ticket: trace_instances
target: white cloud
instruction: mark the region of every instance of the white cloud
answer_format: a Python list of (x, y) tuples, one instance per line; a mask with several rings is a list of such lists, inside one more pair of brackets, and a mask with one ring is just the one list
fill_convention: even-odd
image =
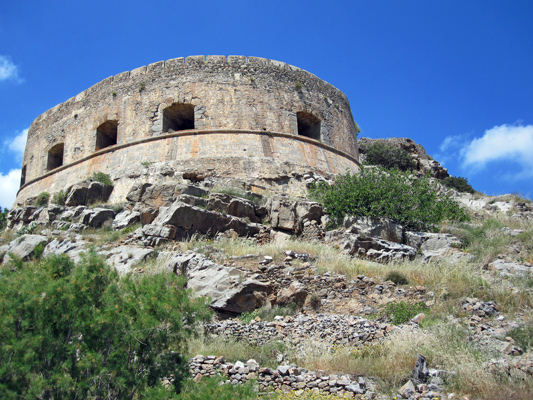
[(20, 186), (21, 169), (14, 169), (8, 172), (5, 176), (0, 172), (0, 206), (4, 208), (11, 208), (15, 200), (17, 192)]
[(459, 148), (464, 146), (465, 144), (466, 139), (461, 135), (456, 135), (452, 136), (447, 136), (444, 140), (439, 147), (440, 152), (445, 152), (451, 149), (454, 149)]
[(487, 164), (493, 161), (508, 161), (519, 165), (522, 170), (516, 177), (521, 179), (533, 176), (533, 125), (521, 126), (523, 125), (508, 125), (504, 124), (485, 131), (484, 135), (480, 138), (474, 139), (461, 150), (461, 154), (463, 167), (470, 167), (480, 170), (486, 167)]
[(10, 151), (13, 152), (17, 160), (18, 161), (22, 161), (25, 148), (27, 139), (28, 132), (29, 128), (23, 130), (18, 134), (10, 141), (5, 141), (5, 144)]
[(21, 80), (18, 75), (18, 68), (11, 60), (10, 56), (4, 56), (0, 55), (0, 81), (12, 80), (16, 82), (20, 82)]

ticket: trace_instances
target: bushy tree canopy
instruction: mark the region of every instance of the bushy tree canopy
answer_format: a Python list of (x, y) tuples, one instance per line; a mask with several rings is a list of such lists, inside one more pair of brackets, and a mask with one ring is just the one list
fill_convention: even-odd
[(160, 379), (174, 375), (175, 379), (174, 391), (178, 392), (188, 367), (183, 356), (187, 338), (192, 334), (196, 322), (207, 317), (208, 313), (204, 300), (192, 300), (182, 277), (163, 274), (139, 277), (129, 275), (122, 278), (93, 253), (89, 253), (77, 267), (65, 256), (55, 256), (33, 263), (16, 262), (9, 269), (4, 267), (0, 272), (0, 391), (3, 399), (35, 398), (34, 399), (124, 399), (141, 398), (145, 392), (161, 386)]

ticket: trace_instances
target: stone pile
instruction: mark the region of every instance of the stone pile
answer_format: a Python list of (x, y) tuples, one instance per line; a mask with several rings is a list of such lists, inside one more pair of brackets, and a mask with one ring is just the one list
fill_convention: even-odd
[(257, 345), (263, 345), (271, 341), (283, 341), (291, 344), (303, 346), (307, 340), (326, 343), (330, 346), (353, 346), (360, 347), (366, 344), (382, 339), (396, 327), (392, 325), (341, 314), (315, 314), (309, 315), (299, 314), (295, 316), (276, 316), (273, 322), (253, 321), (249, 324), (243, 324), (236, 320), (226, 320), (207, 325), (205, 330), (212, 334), (225, 337), (232, 337), (238, 340), (244, 340)]
[(274, 369), (262, 367), (253, 359), (249, 360), (245, 363), (240, 361), (234, 363), (226, 363), (224, 357), (219, 357), (199, 355), (190, 360), (190, 369), (192, 375), (197, 382), (205, 376), (223, 375), (233, 384), (243, 383), (253, 379), (257, 381), (260, 391), (266, 391), (279, 390), (283, 392), (295, 391), (299, 394), (306, 390), (324, 394), (329, 393), (347, 397), (353, 397), (364, 394), (367, 399), (375, 399), (376, 393), (373, 384), (361, 376), (355, 379), (345, 375), (328, 375), (318, 372), (312, 372), (294, 365), (281, 365)]

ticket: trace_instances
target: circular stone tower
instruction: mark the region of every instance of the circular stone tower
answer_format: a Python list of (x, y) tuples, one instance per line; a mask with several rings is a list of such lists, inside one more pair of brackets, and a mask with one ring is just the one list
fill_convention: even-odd
[[(347, 98), (342, 92), (308, 72), (281, 62), (255, 57), (233, 56), (193, 56), (162, 61), (108, 78), (39, 116), (30, 127), (22, 167), (21, 187), (17, 196), (16, 205), (45, 191), (52, 193), (66, 189), (98, 172), (108, 173), (116, 184), (111, 201), (122, 201), (131, 185), (141, 179), (159, 183), (169, 180), (183, 179), (200, 180), (210, 177), (237, 179), (250, 183), (278, 181), (310, 172), (329, 175), (358, 170), (357, 132)], [(149, 174), (145, 172), (151, 165), (160, 166)]]

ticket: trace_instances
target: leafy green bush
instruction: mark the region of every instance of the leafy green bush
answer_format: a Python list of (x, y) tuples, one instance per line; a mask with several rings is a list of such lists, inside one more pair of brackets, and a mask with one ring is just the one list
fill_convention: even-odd
[(110, 175), (102, 172), (95, 172), (89, 179), (89, 180), (99, 182), (105, 185), (112, 186), (113, 186), (113, 183), (111, 179)]
[(401, 301), (397, 303), (389, 303), (384, 307), (383, 312), (393, 325), (400, 325), (407, 322), (418, 314), (429, 311), (429, 309), (423, 302), (419, 302), (414, 304), (403, 302), (405, 301)]
[(405, 275), (398, 271), (391, 271), (386, 275), (385, 280), (387, 281), (391, 281), (395, 283), (397, 285), (405, 285), (409, 283), (407, 278)]
[(39, 207), (43, 207), (47, 206), (50, 198), (50, 194), (47, 192), (41, 192), (35, 199), (32, 203)]
[(450, 220), (465, 221), (469, 219), (468, 215), (449, 196), (439, 195), (435, 184), (428, 177), (418, 177), (413, 174), (396, 170), (386, 170), (376, 167), (365, 167), (357, 174), (347, 174), (339, 176), (332, 187), (324, 182), (311, 186), (310, 191), (310, 196), (323, 204), (333, 223), (339, 225), (347, 215), (357, 216), (387, 217), (411, 229), (430, 229), (443, 220)]
[[(213, 377), (211, 378), (203, 378), (200, 382), (196, 384), (191, 380), (187, 381), (182, 392), (176, 399), (185, 400), (233, 400), (237, 399), (242, 400), (248, 400), (257, 399), (258, 395), (255, 391), (252, 383), (233, 385), (228, 382), (224, 382), (221, 377)], [(163, 397), (166, 399), (169, 397)]]
[(196, 322), (209, 316), (204, 300), (192, 300), (183, 278), (163, 274), (140, 278), (132, 275), (121, 278), (92, 251), (76, 267), (66, 255), (55, 256), (36, 262), (23, 264), (21, 268), (11, 269), (3, 268), (0, 283), (0, 389), (3, 399), (34, 398), (52, 399), (97, 398), (141, 398), (149, 388), (161, 386), (161, 378), (174, 375), (174, 392), (178, 393), (188, 369), (184, 355), (188, 338), (194, 331)]
[(415, 162), (407, 151), (401, 148), (389, 144), (385, 142), (375, 141), (365, 146), (362, 150), (366, 156), (365, 161), (366, 164), (380, 166), (389, 169), (397, 169), (403, 171), (414, 170), (416, 166)]
[(61, 190), (61, 191), (54, 193), (54, 195), (52, 197), (52, 203), (59, 205), (65, 205), (67, 194), (65, 191)]
[(449, 176), (442, 180), (441, 183), (446, 186), (450, 188), (452, 188), (460, 192), (465, 192), (473, 194), (475, 191), (471, 185), (468, 182), (467, 178), (461, 177), (453, 177)]

